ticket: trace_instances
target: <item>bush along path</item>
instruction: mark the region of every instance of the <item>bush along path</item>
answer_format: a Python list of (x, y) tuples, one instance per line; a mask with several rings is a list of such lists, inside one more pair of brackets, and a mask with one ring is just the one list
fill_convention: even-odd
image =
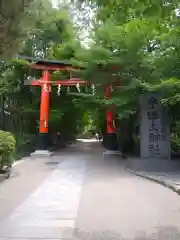
[(13, 163), (13, 155), (15, 151), (16, 141), (14, 137), (10, 132), (0, 131), (0, 174), (9, 176), (10, 171)]

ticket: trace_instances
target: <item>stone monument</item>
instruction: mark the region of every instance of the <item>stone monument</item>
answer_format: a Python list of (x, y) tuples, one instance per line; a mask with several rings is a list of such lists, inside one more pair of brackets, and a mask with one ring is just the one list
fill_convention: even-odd
[(170, 134), (167, 114), (165, 110), (163, 108), (160, 101), (161, 99), (160, 94), (156, 93), (147, 93), (149, 94), (144, 94), (141, 96), (140, 103), (140, 154), (141, 158), (152, 159), (170, 159), (171, 154), (170, 141)]

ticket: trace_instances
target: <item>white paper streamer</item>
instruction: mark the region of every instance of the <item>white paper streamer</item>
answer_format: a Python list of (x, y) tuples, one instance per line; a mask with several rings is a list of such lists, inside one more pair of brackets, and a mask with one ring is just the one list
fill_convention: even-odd
[(95, 85), (93, 83), (91, 86), (93, 95), (95, 95), (96, 91), (95, 89)]
[(80, 84), (78, 83), (77, 82), (76, 87), (79, 93), (80, 92), (81, 92), (80, 88)]
[(61, 85), (59, 84), (58, 83), (58, 88), (57, 93), (59, 97), (60, 95), (61, 89)]
[(47, 122), (48, 121), (44, 120), (44, 127), (47, 127)]
[(46, 84), (44, 84), (44, 88), (45, 92), (51, 92), (51, 86), (49, 86)]
[(70, 87), (68, 85), (67, 89), (67, 93), (71, 92), (70, 91)]

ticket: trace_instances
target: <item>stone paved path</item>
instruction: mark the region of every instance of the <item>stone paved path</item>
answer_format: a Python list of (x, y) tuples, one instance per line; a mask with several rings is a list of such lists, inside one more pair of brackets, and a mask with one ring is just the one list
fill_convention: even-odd
[(26, 199), (44, 180), (53, 170), (56, 167), (52, 165), (48, 165), (44, 164), (44, 160), (42, 159), (36, 159), (38, 160), (33, 160), (31, 161), (27, 160), (22, 161), (13, 168), (12, 176), (11, 178), (6, 180), (1, 183), (0, 184), (0, 221), (1, 221), (11, 213), (15, 210), (16, 207), (26, 200)]
[[(35, 160), (28, 160), (16, 166), (14, 177), (0, 184), (0, 211), (4, 212), (0, 216), (0, 240), (18, 240), (57, 239), (108, 240), (123, 239), (127, 240), (136, 239), (165, 239), (180, 239), (180, 198), (177, 194), (166, 188), (160, 185), (130, 174), (125, 169), (125, 161), (117, 158), (110, 158), (102, 159), (102, 150), (97, 144), (87, 143), (79, 143), (65, 150), (58, 153), (51, 159), (45, 162), (39, 159)], [(9, 210), (3, 211), (4, 208)]]
[[(82, 155), (77, 158), (65, 156), (66, 160), (59, 163), (56, 158), (55, 164), (57, 163), (56, 167), (46, 178), (28, 197), (21, 205), (16, 208), (12, 214), (0, 224), (0, 238), (10, 239), (33, 238), (51, 239), (55, 237), (55, 238), (59, 239), (63, 237), (68, 237), (72, 235), (70, 229), (75, 229), (75, 220), (77, 216), (77, 212), (85, 171), (85, 159)], [(52, 162), (48, 161), (48, 165)]]

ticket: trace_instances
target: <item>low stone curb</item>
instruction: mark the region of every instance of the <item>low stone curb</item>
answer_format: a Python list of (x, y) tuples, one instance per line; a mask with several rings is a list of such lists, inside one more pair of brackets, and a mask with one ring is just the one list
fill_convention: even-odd
[(180, 194), (180, 185), (174, 182), (175, 181), (165, 180), (160, 177), (152, 176), (145, 173), (139, 172), (134, 171), (128, 168), (127, 171), (134, 175), (138, 176), (151, 181), (155, 182), (164, 186), (172, 190), (178, 194), (179, 196)]
[(9, 178), (9, 174), (11, 173), (6, 172), (8, 173), (0, 174), (0, 182), (4, 181), (4, 180)]

